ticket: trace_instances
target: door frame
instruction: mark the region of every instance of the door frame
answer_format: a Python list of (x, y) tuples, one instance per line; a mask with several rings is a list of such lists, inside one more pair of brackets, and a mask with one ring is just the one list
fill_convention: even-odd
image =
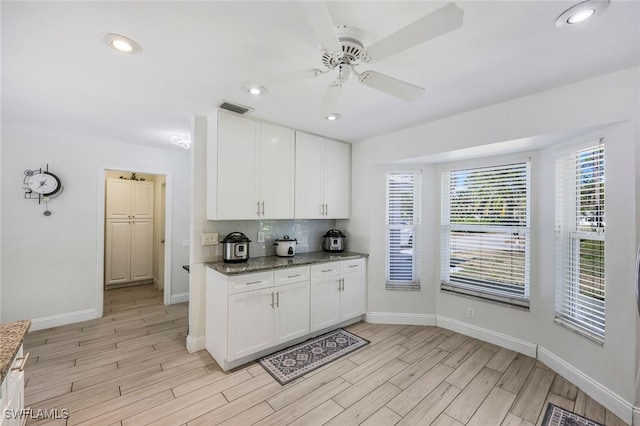
[(96, 289), (96, 309), (98, 318), (103, 317), (104, 311), (104, 290), (105, 232), (105, 186), (106, 170), (128, 172), (134, 171), (141, 174), (164, 175), (166, 187), (165, 194), (165, 221), (164, 278), (163, 301), (165, 306), (171, 304), (171, 277), (172, 255), (172, 185), (173, 185), (171, 172), (166, 170), (150, 169), (143, 167), (129, 166), (125, 167), (121, 166), (99, 166), (97, 176), (97, 266)]

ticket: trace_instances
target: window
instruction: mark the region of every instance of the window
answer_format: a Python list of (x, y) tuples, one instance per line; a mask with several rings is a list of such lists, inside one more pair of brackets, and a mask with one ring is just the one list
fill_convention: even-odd
[(465, 294), (525, 307), (529, 307), (530, 211), (530, 161), (486, 167), (451, 170), (442, 172), (441, 255), (441, 290)]
[(597, 340), (601, 341), (605, 333), (605, 167), (604, 144), (600, 141), (572, 151), (556, 158), (556, 321), (569, 326), (579, 332)]
[(386, 234), (387, 238), (386, 269), (387, 273), (386, 282), (386, 289), (420, 289), (418, 259), (420, 211), (421, 204), (420, 199), (420, 193), (421, 173), (416, 171), (405, 171), (403, 172), (388, 172), (386, 179)]

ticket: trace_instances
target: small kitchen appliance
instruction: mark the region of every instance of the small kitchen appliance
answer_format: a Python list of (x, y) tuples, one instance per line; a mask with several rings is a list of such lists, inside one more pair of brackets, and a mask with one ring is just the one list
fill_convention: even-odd
[(338, 229), (332, 229), (327, 232), (323, 237), (323, 242), (322, 246), (324, 251), (331, 252), (340, 252), (344, 251), (345, 247), (344, 239), (347, 237)]
[(276, 247), (276, 252), (277, 256), (286, 257), (290, 257), (295, 255), (296, 247), (297, 243), (297, 239), (291, 239), (287, 234), (281, 239), (276, 239), (274, 244)]
[(235, 263), (246, 262), (249, 258), (249, 244), (251, 241), (244, 233), (238, 232), (232, 232), (225, 237), (221, 242), (223, 248), (223, 252), (222, 256), (225, 263)]

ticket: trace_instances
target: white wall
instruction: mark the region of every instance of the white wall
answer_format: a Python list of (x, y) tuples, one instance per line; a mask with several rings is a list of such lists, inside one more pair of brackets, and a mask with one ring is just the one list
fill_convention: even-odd
[[(630, 297), (634, 273), (635, 233), (635, 203), (628, 201), (636, 198), (634, 153), (638, 144), (638, 67), (498, 104), (353, 144), (352, 218), (347, 230), (352, 237), (353, 249), (369, 253), (368, 312), (406, 314), (407, 318), (434, 315), (444, 323), (455, 324), (468, 331), (487, 330), (493, 335), (529, 344), (534, 349), (537, 344), (595, 383), (592, 389), (603, 388), (608, 394), (602, 403), (630, 422), (630, 406), (635, 400), (635, 337), (629, 326), (634, 322), (635, 308)], [(601, 346), (553, 323), (553, 190), (552, 148), (532, 153), (532, 183), (533, 189), (531, 310), (525, 311), (439, 292), (439, 177), (432, 166), (425, 167), (425, 189), (423, 226), (434, 233), (423, 239), (422, 254), (437, 257), (432, 269), (422, 269), (422, 290), (416, 293), (384, 290), (384, 173), (390, 162), (433, 155), (529, 137), (571, 132), (626, 120), (631, 122), (608, 132), (607, 136), (607, 328), (605, 345)], [(466, 306), (475, 307), (475, 320), (466, 319)]]
[[(182, 241), (188, 239), (189, 207), (189, 153), (181, 151), (154, 148), (68, 134), (55, 133), (3, 125), (2, 130), (2, 242), (2, 322), (28, 318), (46, 320), (41, 322), (67, 322), (89, 318), (96, 313), (97, 282), (102, 279), (103, 262), (98, 260), (99, 230), (98, 220), (99, 188), (104, 188), (103, 169), (139, 170), (171, 174), (173, 186), (172, 224), (173, 260), (171, 267), (172, 294), (188, 293), (188, 278), (181, 266), (188, 263), (188, 247), (182, 247)], [(44, 167), (48, 162), (50, 170), (61, 178), (65, 191), (48, 205), (53, 215), (47, 217), (43, 215), (44, 207), (33, 200), (23, 200), (22, 182), (25, 169)]]

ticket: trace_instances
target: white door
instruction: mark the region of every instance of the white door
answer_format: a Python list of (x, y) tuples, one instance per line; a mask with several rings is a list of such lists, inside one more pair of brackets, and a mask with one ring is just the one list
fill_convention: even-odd
[(324, 202), (326, 205), (325, 218), (349, 218), (350, 212), (350, 145), (345, 143), (330, 140), (326, 140), (324, 147)]
[(323, 202), (322, 194), (323, 152), (324, 139), (320, 137), (299, 132), (296, 132), (295, 155), (295, 217), (301, 219), (311, 219), (324, 218), (322, 206)]
[(294, 144), (295, 132), (291, 129), (263, 123), (261, 125), (259, 155), (260, 159), (259, 182), (259, 194), (262, 217), (269, 219), (292, 219), (294, 214)]
[(130, 281), (149, 279), (153, 279), (153, 220), (149, 219), (134, 219), (131, 224), (131, 273)]
[(277, 287), (273, 289), (276, 293), (275, 322), (275, 345), (309, 334), (309, 292), (310, 286), (308, 281), (296, 283)]
[[(259, 129), (259, 123), (249, 120), (221, 113), (219, 117), (218, 136), (217, 198), (218, 210), (217, 219), (258, 219), (257, 166), (257, 141)], [(215, 173), (215, 169), (209, 168), (208, 172)]]
[(132, 187), (131, 214), (133, 218), (140, 219), (149, 219), (153, 218), (154, 208), (154, 182), (140, 181), (131, 181), (130, 183)]
[(131, 229), (130, 220), (110, 219), (106, 221), (105, 250), (105, 285), (129, 282), (130, 278), (131, 240)]
[(340, 318), (340, 305), (339, 276), (334, 276), (315, 280), (311, 280), (310, 295), (310, 332), (314, 332), (338, 323)]
[(356, 317), (365, 313), (366, 307), (366, 286), (364, 274), (350, 274), (341, 276), (343, 280), (342, 289), (340, 297), (340, 317), (339, 321), (344, 321)]
[(228, 360), (232, 361), (257, 352), (273, 345), (274, 325), (274, 292), (273, 288), (265, 289), (230, 295), (228, 299)]
[(107, 179), (106, 184), (106, 219), (128, 219), (131, 215), (131, 187), (129, 181), (121, 179)]

